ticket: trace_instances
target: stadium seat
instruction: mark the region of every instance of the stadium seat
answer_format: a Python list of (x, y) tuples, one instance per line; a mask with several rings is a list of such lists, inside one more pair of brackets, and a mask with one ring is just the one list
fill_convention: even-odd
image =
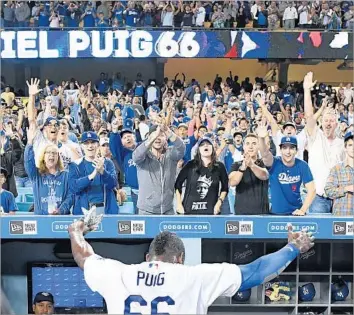
[(134, 210), (134, 206), (132, 202), (126, 202), (121, 206), (119, 206), (119, 214), (133, 214), (131, 215), (135, 214)]
[(33, 194), (26, 194), (24, 195), (24, 199), (23, 201), (28, 203), (32, 203), (34, 202), (34, 198)]
[(31, 187), (18, 187), (17, 190), (18, 194), (21, 195), (29, 194), (33, 194), (33, 188)]
[(24, 196), (20, 194), (15, 198), (15, 202), (18, 203), (23, 202), (23, 198)]
[(20, 202), (18, 203), (17, 204), (19, 213), (20, 212), (29, 212), (29, 210), (32, 204), (32, 202)]

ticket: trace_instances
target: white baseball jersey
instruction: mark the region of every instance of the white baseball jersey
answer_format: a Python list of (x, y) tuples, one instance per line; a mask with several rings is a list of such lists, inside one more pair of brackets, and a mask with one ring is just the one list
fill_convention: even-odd
[(156, 261), (152, 262), (146, 262), (136, 265), (126, 265), (117, 261), (94, 255), (86, 260), (84, 267), (84, 276), (89, 287), (103, 296), (106, 302), (109, 314), (165, 314), (207, 314), (208, 307), (220, 296), (233, 296), (241, 286), (242, 278), (240, 269), (237, 265), (224, 263), (220, 264), (202, 264), (195, 266), (189, 266), (178, 264), (173, 264)]

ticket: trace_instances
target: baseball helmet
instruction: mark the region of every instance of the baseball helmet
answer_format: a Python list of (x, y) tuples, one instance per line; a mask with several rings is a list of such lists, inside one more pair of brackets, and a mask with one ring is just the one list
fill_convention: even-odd
[(307, 283), (307, 284), (300, 286), (299, 286), (298, 290), (299, 300), (304, 302), (311, 301), (313, 300), (316, 294), (316, 291), (313, 283)]
[(249, 289), (242, 291), (238, 291), (232, 298), (233, 301), (236, 302), (246, 302), (250, 299), (251, 295), (251, 289)]
[(349, 288), (347, 284), (343, 279), (339, 278), (335, 280), (334, 280), (331, 285), (331, 293), (332, 301), (343, 301), (348, 297), (349, 293)]

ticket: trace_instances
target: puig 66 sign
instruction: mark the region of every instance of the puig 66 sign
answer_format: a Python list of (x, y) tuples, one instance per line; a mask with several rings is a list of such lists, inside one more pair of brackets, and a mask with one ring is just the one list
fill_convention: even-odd
[(171, 31), (161, 32), (150, 32), (142, 30), (131, 31), (125, 30), (109, 31), (79, 31), (59, 31), (55, 32), (45, 31), (5, 31), (1, 32), (1, 58), (8, 59), (21, 58), (19, 59), (48, 58), (96, 58), (127, 58), (131, 57), (136, 58), (158, 57), (169, 58), (175, 57), (190, 58), (197, 57), (201, 49), (200, 45), (196, 39), (196, 32), (175, 32)]

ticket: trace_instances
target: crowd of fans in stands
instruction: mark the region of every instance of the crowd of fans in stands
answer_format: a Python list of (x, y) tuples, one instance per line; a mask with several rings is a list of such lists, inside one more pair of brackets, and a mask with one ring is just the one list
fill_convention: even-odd
[(112, 29), (141, 27), (146, 28), (155, 27), (183, 29), (194, 27), (201, 27), (218, 29), (223, 28), (243, 28), (247, 27), (275, 29), (279, 28), (292, 29), (296, 28), (305, 29), (354, 29), (354, 10), (353, 1), (239, 1), (184, 1), (180, 0), (166, 1), (98, 1), (94, 0), (86, 1), (10, 1), (2, 1), (1, 16), (1, 26), (7, 28), (35, 27), (52, 29), (85, 27), (86, 28), (99, 28)]
[(104, 72), (96, 82), (83, 84), (75, 80), (56, 82), (33, 79), (27, 82), (29, 99), (24, 102), (15, 95), (2, 77), (0, 141), (1, 159), (1, 207), (4, 212), (11, 213), (17, 210), (16, 199), (18, 187), (33, 187), (34, 214), (82, 214), (82, 209), (94, 206), (104, 214), (121, 214), (127, 199), (125, 187), (130, 188), (134, 214), (141, 214), (256, 214), (271, 214), (295, 215), (316, 214), (353, 215), (353, 185), (354, 179), (353, 156), (354, 91), (350, 83), (335, 88), (314, 81), (312, 73), (306, 75), (303, 83), (293, 83), (283, 86), (276, 83), (268, 84), (258, 77), (253, 84), (248, 77), (242, 82), (231, 73), (225, 80), (218, 76), (212, 82), (202, 86), (194, 79), (190, 80), (177, 74), (173, 80), (165, 79), (161, 86), (154, 80), (144, 81), (140, 72), (133, 84), (124, 82), (119, 73), (108, 80)]

